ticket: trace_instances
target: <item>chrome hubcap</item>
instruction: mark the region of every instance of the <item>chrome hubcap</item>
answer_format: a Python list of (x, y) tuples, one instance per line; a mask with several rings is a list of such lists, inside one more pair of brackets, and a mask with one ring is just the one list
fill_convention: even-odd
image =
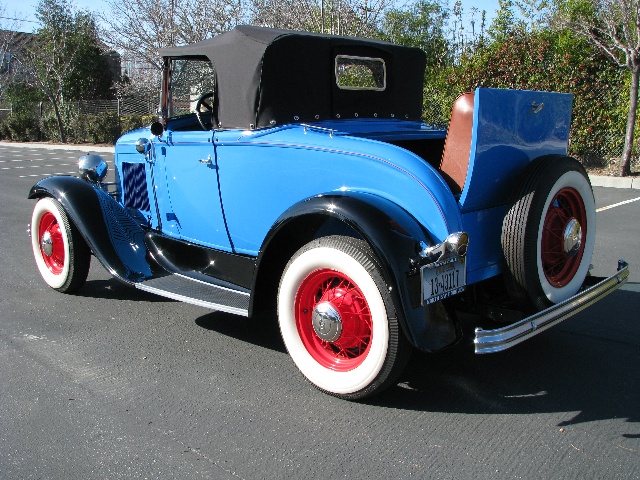
[(324, 302), (317, 305), (314, 310), (312, 316), (312, 320), (313, 328), (317, 336), (324, 341), (331, 342), (338, 340), (342, 332), (342, 321), (339, 312), (328, 302)]
[(580, 250), (582, 242), (582, 231), (580, 223), (573, 217), (567, 224), (563, 232), (563, 242), (565, 254), (571, 257), (576, 255)]
[(46, 230), (42, 236), (40, 244), (41, 245), (41, 249), (44, 254), (49, 257), (52, 255), (53, 251), (53, 243), (50, 232)]

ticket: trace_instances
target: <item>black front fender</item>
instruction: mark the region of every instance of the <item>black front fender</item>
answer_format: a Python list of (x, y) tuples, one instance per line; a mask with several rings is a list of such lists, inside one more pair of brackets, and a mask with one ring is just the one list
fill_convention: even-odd
[(41, 180), (30, 189), (28, 199), (51, 197), (59, 201), (97, 258), (112, 275), (122, 281), (131, 284), (153, 276), (152, 268), (147, 259), (147, 249), (144, 242), (145, 231), (112, 197), (102, 190), (76, 177), (68, 176), (55, 176)]
[(310, 198), (290, 208), (274, 225), (263, 245), (258, 260), (258, 269), (260, 269), (263, 253), (268, 251), (271, 243), (279, 237), (280, 232), (287, 232), (287, 225), (293, 222), (304, 223), (299, 221), (305, 217), (310, 219), (307, 226), (318, 225), (318, 218), (334, 218), (347, 225), (361, 236), (372, 248), (382, 264), (391, 289), (395, 290), (400, 301), (404, 318), (403, 329), (414, 346), (424, 351), (433, 351), (441, 349), (457, 341), (459, 334), (455, 321), (438, 306), (420, 306), (420, 276), (414, 263), (418, 258), (418, 252), (420, 241), (432, 246), (433, 242), (424, 227), (410, 214), (393, 202), (375, 195), (355, 192), (349, 192), (341, 195), (327, 195)]

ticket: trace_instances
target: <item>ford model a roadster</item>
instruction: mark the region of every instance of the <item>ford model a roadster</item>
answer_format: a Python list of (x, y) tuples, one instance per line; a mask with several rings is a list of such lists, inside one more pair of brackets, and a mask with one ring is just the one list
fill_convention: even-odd
[(275, 307), (285, 346), (302, 374), (319, 389), (343, 398), (358, 399), (378, 392), (396, 381), (412, 348), (435, 352), (459, 341), (456, 311), (472, 312), (497, 322), (494, 330), (475, 329), (476, 353), (497, 352), (525, 340), (599, 300), (626, 281), (628, 273), (625, 262), (606, 280), (588, 275), (595, 239), (595, 206), (589, 179), (579, 162), (567, 156), (572, 97), (567, 94), (478, 88), (455, 101), (448, 130), (420, 123), (425, 56), (420, 50), (375, 41), (244, 26), (198, 44), (160, 50), (164, 61), (160, 123), (124, 135), (115, 146), (115, 183), (103, 183), (107, 165), (95, 154), (80, 158), (81, 177), (50, 177), (35, 184), (28, 197), (37, 200), (31, 223), (32, 246), (39, 272), (50, 286), (66, 293), (80, 288), (87, 276), (91, 253), (118, 279), (136, 288), (213, 309), (247, 316)]

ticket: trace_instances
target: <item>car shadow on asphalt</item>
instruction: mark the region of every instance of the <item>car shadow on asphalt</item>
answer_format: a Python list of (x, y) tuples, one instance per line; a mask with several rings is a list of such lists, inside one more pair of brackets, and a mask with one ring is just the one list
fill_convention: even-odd
[(219, 312), (214, 312), (200, 317), (196, 319), (195, 323), (202, 328), (213, 331), (232, 338), (258, 346), (283, 353), (287, 352), (281, 337), (277, 321), (277, 316), (275, 311), (268, 312), (262, 312), (250, 318)]
[[(559, 423), (560, 427), (587, 422), (618, 418), (634, 424), (622, 436), (626, 438), (640, 438), (640, 368), (640, 323), (637, 316), (640, 311), (640, 284), (631, 283), (572, 318), (533, 338), (506, 351), (487, 355), (473, 354), (473, 331), (477, 318), (472, 316), (462, 318), (463, 338), (457, 345), (438, 353), (414, 352), (409, 364), (396, 385), (378, 395), (362, 402), (374, 406), (407, 410), (475, 414), (519, 414), (567, 412), (564, 420)], [(199, 327), (258, 346), (283, 353), (287, 353), (280, 335), (275, 310), (249, 318), (214, 311), (198, 317), (195, 322)], [(111, 279), (88, 281), (77, 294), (88, 297), (137, 301), (174, 301), (138, 290)]]
[[(630, 422), (640, 422), (640, 323), (640, 295), (637, 284), (627, 284), (636, 291), (621, 289), (585, 311), (534, 338), (503, 352), (485, 355), (473, 354), (473, 322), (464, 322), (463, 327), (465, 337), (459, 344), (440, 353), (430, 354), (415, 352), (398, 385), (369, 400), (369, 404), (401, 409), (478, 414), (523, 414), (553, 412), (567, 412), (566, 419), (558, 424), (563, 426), (608, 419), (620, 418)], [(624, 433), (625, 438), (639, 438), (640, 427), (639, 423)]]
[[(558, 427), (609, 419), (626, 419), (630, 429), (621, 434), (626, 438), (640, 438), (640, 368), (640, 323), (636, 312), (640, 312), (640, 284), (630, 284), (574, 317), (531, 339), (506, 351), (487, 355), (476, 355), (473, 351), (473, 331), (478, 317), (468, 316), (461, 318), (464, 337), (457, 345), (438, 353), (414, 352), (406, 369), (396, 385), (378, 395), (362, 401), (368, 405), (405, 410), (474, 414), (506, 414), (565, 413)], [(285, 353), (274, 312), (249, 319), (213, 311), (195, 320), (199, 326), (255, 345)]]

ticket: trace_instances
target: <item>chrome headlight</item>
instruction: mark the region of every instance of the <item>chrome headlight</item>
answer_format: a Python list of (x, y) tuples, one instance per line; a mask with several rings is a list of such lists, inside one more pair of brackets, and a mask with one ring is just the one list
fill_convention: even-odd
[(108, 168), (106, 161), (99, 155), (95, 154), (86, 154), (88, 155), (81, 156), (78, 161), (78, 166), (81, 177), (85, 180), (92, 183), (98, 183), (102, 181), (107, 174)]

